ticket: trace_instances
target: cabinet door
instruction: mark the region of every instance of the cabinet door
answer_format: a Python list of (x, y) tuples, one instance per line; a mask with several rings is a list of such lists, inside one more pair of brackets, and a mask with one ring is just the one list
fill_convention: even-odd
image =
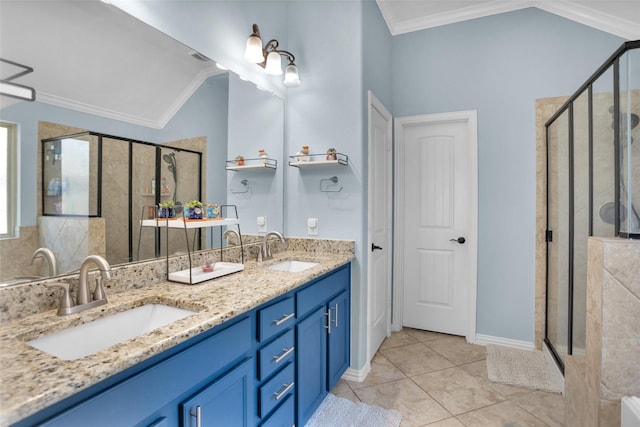
[(323, 400), (327, 393), (326, 386), (327, 379), (326, 374), (327, 335), (326, 330), (327, 320), (326, 307), (321, 307), (313, 312), (296, 326), (296, 344), (297, 352), (296, 356), (297, 372), (296, 390), (297, 402), (297, 426), (303, 426)]
[(239, 366), (205, 388), (189, 399), (183, 402), (180, 406), (183, 427), (212, 426), (248, 426), (252, 424), (253, 400), (254, 393), (253, 388), (253, 359), (249, 359)]
[(328, 330), (328, 342), (327, 361), (328, 367), (327, 390), (329, 391), (334, 387), (348, 367), (350, 362), (350, 313), (349, 294), (346, 290), (341, 293), (328, 302), (330, 328)]

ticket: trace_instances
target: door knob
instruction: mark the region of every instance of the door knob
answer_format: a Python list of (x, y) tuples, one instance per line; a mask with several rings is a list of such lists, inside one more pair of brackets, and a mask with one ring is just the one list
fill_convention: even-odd
[(383, 248), (373, 243), (372, 243), (371, 247), (371, 251), (380, 250), (384, 249)]
[(450, 242), (456, 242), (460, 244), (464, 244), (466, 240), (465, 238), (461, 236), (456, 239), (450, 239)]

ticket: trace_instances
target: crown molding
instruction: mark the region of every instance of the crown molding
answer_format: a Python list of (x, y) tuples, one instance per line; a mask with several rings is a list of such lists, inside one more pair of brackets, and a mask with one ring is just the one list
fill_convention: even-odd
[(163, 129), (174, 116), (198, 89), (206, 79), (212, 76), (225, 72), (214, 67), (201, 70), (184, 89), (180, 94), (164, 113), (156, 120), (120, 112), (98, 106), (80, 102), (39, 91), (37, 93), (37, 101), (48, 104), (77, 111), (83, 113), (94, 115), (109, 119), (121, 121), (141, 126), (157, 129)]
[(383, 0), (376, 0), (383, 15), (383, 17), (392, 35), (398, 35), (421, 30), (455, 23), (469, 20), (513, 11), (535, 6), (536, 2), (532, 0), (514, 0), (510, 1), (498, 0), (481, 4), (423, 17), (419, 17), (402, 21), (395, 21), (389, 5)]
[(379, 8), (390, 32), (393, 36), (421, 30), (488, 16), (534, 7), (559, 16), (629, 40), (640, 39), (640, 25), (631, 21), (611, 15), (569, 0), (498, 0), (423, 17), (419, 17), (398, 22), (393, 15), (391, 1), (376, 0)]
[(535, 5), (540, 9), (579, 23), (614, 35), (629, 40), (633, 40), (640, 39), (640, 24), (593, 9), (573, 1), (545, 0), (538, 0)]
[(84, 103), (61, 97), (44, 92), (37, 91), (37, 101), (48, 104), (77, 111), (83, 113), (90, 114), (106, 118), (130, 123), (142, 126), (159, 129), (162, 127), (158, 121), (124, 113), (89, 104)]

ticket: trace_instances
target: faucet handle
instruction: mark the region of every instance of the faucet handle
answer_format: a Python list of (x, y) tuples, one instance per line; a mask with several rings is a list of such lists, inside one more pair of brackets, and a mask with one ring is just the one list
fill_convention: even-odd
[(58, 310), (58, 315), (63, 315), (68, 314), (69, 309), (74, 306), (73, 302), (70, 295), (69, 288), (69, 284), (65, 282), (56, 282), (54, 283), (46, 284), (47, 287), (61, 287), (64, 291), (63, 295), (60, 300), (60, 304)]
[(96, 277), (96, 286), (93, 295), (93, 299), (94, 301), (105, 300), (106, 302), (106, 294), (103, 287), (102, 282), (102, 277), (99, 273)]

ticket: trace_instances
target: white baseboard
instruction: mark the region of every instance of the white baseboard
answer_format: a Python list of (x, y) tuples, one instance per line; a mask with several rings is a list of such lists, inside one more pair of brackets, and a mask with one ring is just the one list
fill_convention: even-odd
[(362, 382), (365, 380), (371, 369), (371, 365), (368, 361), (365, 366), (359, 370), (349, 367), (341, 378), (350, 381), (358, 382)]
[(517, 340), (505, 338), (486, 335), (480, 334), (476, 334), (475, 339), (475, 344), (480, 345), (486, 346), (488, 344), (492, 344), (522, 349), (531, 350), (536, 349), (533, 342)]

